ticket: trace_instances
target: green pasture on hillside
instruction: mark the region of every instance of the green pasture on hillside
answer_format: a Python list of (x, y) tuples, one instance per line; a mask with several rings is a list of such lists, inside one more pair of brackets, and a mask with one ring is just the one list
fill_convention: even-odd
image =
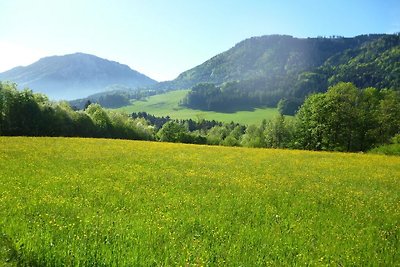
[(304, 266), (308, 265), (333, 266), (398, 266), (400, 262), (400, 157), (363, 154), (353, 154), (202, 146), (151, 142), (97, 139), (0, 137), (0, 266), (185, 266), (189, 265), (212, 266)]
[(197, 110), (187, 108), (179, 105), (180, 102), (189, 91), (190, 90), (178, 90), (176, 91), (172, 91), (162, 94), (149, 97), (145, 100), (135, 101), (129, 106), (122, 107), (116, 110), (128, 113), (137, 112), (143, 112), (143, 111), (156, 116), (169, 116), (175, 119), (187, 119), (200, 120), (198, 119), (214, 120), (228, 123), (232, 121), (244, 124), (260, 124), (264, 118), (268, 120), (279, 114), (276, 108), (255, 108), (254, 110), (246, 111), (239, 111), (231, 113)]

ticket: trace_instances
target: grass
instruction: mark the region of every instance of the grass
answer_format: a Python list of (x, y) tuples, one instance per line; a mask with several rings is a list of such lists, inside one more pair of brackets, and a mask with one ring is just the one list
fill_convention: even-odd
[(176, 91), (171, 91), (163, 94), (152, 96), (143, 101), (135, 101), (129, 106), (122, 107), (116, 110), (128, 113), (137, 112), (143, 112), (143, 111), (156, 116), (165, 116), (169, 115), (171, 118), (178, 119), (191, 119), (196, 120), (200, 119), (213, 120), (225, 122), (229, 122), (234, 121), (243, 124), (260, 124), (263, 119), (268, 120), (279, 114), (276, 108), (257, 108), (251, 111), (240, 111), (232, 113), (227, 113), (208, 111), (190, 109), (179, 105), (180, 100), (183, 99), (189, 90), (178, 90)]
[(189, 265), (234, 266), (271, 265), (399, 266), (400, 260), (400, 158), (378, 155), (329, 153), (298, 151), (217, 147), (149, 142), (94, 139), (0, 137), (0, 265), (9, 266), (145, 266), (152, 265), (178, 266)]

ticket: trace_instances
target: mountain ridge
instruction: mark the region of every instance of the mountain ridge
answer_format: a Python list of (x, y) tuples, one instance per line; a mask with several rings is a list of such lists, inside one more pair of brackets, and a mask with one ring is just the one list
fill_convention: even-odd
[[(284, 69), (297, 73), (301, 70), (308, 70), (320, 66), (326, 60), (337, 53), (350, 49), (372, 40), (385, 36), (385, 34), (371, 34), (352, 37), (337, 37), (333, 38), (319, 37), (298, 38), (288, 35), (267, 35), (252, 37), (246, 39), (236, 44), (231, 48), (180, 74), (176, 79), (156, 84), (152, 87), (158, 89), (187, 89), (199, 83), (206, 83), (223, 84), (221, 83), (241, 80), (245, 80), (250, 78), (281, 74)], [(289, 66), (292, 64), (299, 64), (299, 66)], [(279, 62), (279, 66), (273, 66)], [(273, 69), (272, 74), (269, 70)]]
[(375, 87), (380, 90), (385, 88), (400, 90), (400, 34), (369, 34), (354, 37), (314, 38), (297, 38), (285, 35), (273, 35), (249, 38), (237, 44), (232, 48), (181, 74), (173, 81), (155, 85), (158, 90), (192, 89), (182, 103), (186, 107), (197, 109), (218, 111), (231, 110), (240, 110), (244, 107), (250, 108), (261, 107), (276, 107), (280, 99), (285, 101), (284, 114), (293, 115), (304, 100), (307, 95), (318, 92), (325, 92), (328, 88), (342, 81), (354, 83), (358, 88)]

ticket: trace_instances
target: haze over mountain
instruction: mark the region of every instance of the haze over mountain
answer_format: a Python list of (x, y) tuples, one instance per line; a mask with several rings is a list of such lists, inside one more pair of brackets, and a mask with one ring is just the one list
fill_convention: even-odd
[(62, 56), (56, 56), (46, 57), (26, 67), (17, 67), (5, 72), (0, 73), (0, 80), (6, 80), (14, 82), (18, 84), (20, 88), (28, 87), (34, 91), (43, 93), (47, 95), (52, 99), (64, 99), (68, 100), (85, 97), (89, 95), (104, 91), (109, 87), (115, 85), (121, 85), (126, 87), (135, 88), (151, 85), (156, 83), (156, 81), (134, 70), (127, 66), (114, 61), (103, 59), (96, 56), (82, 53), (75, 53)]

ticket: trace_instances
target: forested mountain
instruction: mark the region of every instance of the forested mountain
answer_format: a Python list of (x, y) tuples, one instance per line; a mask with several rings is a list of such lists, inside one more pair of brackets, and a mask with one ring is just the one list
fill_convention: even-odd
[(28, 87), (34, 91), (44, 93), (53, 99), (67, 99), (67, 100), (85, 97), (92, 94), (104, 91), (110, 86), (115, 85), (122, 85), (128, 87), (134, 88), (146, 86), (156, 83), (154, 80), (128, 67), (117, 62), (111, 61), (87, 54), (78, 53), (61, 56), (54, 56), (43, 58), (36, 62), (26, 67), (17, 67), (6, 72), (0, 73), (0, 80), (16, 82), (20, 88)]
[(360, 87), (372, 86), (380, 89), (385, 88), (400, 89), (400, 35), (373, 34), (372, 35), (363, 35), (352, 38), (337, 37), (325, 38), (308, 38), (304, 39), (281, 35), (275, 35), (250, 38), (239, 43), (234, 47), (196, 67), (183, 73), (174, 81), (157, 84), (156, 88), (171, 89), (194, 88), (182, 104), (190, 107), (211, 110), (230, 110), (234, 107), (265, 105), (263, 106), (275, 106), (282, 98), (286, 98), (285, 105), (286, 113), (293, 113), (304, 100), (305, 96), (313, 92), (325, 92), (329, 86), (341, 81), (353, 82)]
[(343, 38), (339, 37), (331, 38), (309, 38), (303, 39), (285, 35), (267, 35), (269, 36), (255, 37), (247, 39), (237, 44), (232, 48), (214, 57), (200, 65), (182, 73), (173, 81), (159, 84), (159, 86), (171, 89), (189, 88), (199, 83), (211, 83), (220, 84), (224, 82), (270, 77), (279, 77), (294, 74), (320, 66), (330, 57), (345, 50), (358, 47), (367, 42), (381, 38), (384, 35), (364, 35), (351, 38)]

